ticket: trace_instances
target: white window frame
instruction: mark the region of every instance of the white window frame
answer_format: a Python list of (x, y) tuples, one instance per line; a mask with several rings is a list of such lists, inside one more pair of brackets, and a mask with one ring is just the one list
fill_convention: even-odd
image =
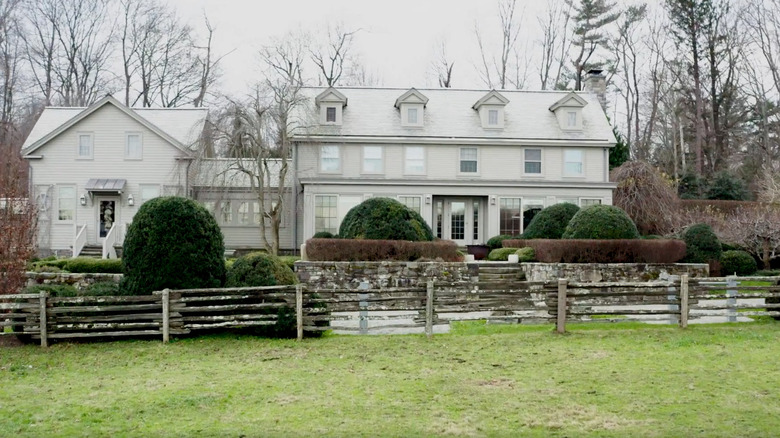
[[(339, 195), (333, 194), (318, 194), (314, 196), (314, 212), (313, 216), (314, 220), (314, 225), (313, 229), (315, 234), (321, 231), (327, 231), (333, 234), (338, 234), (339, 228)], [(318, 217), (325, 217), (323, 216), (318, 216), (317, 200), (326, 197), (335, 199), (335, 206), (328, 206), (327, 208), (335, 210), (335, 216), (328, 216), (327, 219), (335, 219), (336, 223), (335, 228), (322, 228), (318, 229), (317, 225), (317, 221)]]
[[(77, 159), (82, 160), (92, 160), (94, 157), (94, 135), (91, 133), (79, 132), (77, 135), (76, 155)], [(81, 155), (81, 144), (82, 138), (89, 138), (89, 151), (88, 155)]]
[[(160, 185), (156, 184), (140, 184), (139, 186), (140, 202), (139, 206), (146, 202), (157, 197), (160, 197), (161, 193), (161, 189)], [(146, 189), (156, 189), (156, 195), (151, 197), (146, 197), (144, 193)]]
[(572, 129), (576, 129), (578, 126), (578, 116), (577, 111), (574, 111), (570, 110), (566, 112), (566, 117), (567, 123), (566, 121), (567, 128)]
[(418, 108), (414, 107), (410, 107), (406, 109), (407, 111), (407, 118), (408, 124), (412, 125), (416, 125), (419, 123), (418, 120)]
[[(585, 155), (583, 149), (564, 149), (563, 154), (563, 175), (566, 177), (580, 177), (584, 176), (585, 164)], [(571, 163), (574, 164), (579, 163), (580, 170), (579, 173), (569, 171), (567, 164)], [(575, 161), (570, 159), (567, 155), (571, 153), (579, 153), (579, 161)]]
[[(363, 174), (384, 174), (384, 148), (381, 146), (370, 145), (372, 146), (362, 146), (362, 157), (361, 168)], [(369, 162), (376, 162), (378, 159), (378, 167), (374, 169), (369, 168)], [(377, 157), (373, 155), (378, 151), (379, 156)]]
[[(528, 176), (541, 177), (544, 175), (544, 150), (541, 148), (533, 148), (529, 147), (523, 149), (523, 157), (522, 172), (524, 176)], [(539, 160), (528, 160), (526, 153), (531, 150), (539, 150)], [(539, 172), (527, 172), (526, 163), (536, 163), (537, 161), (539, 164)]]
[[(477, 147), (459, 147), (458, 150), (458, 175), (479, 175), (480, 171), (480, 149)], [(467, 162), (476, 161), (476, 170), (472, 172), (468, 171), (463, 171), (462, 165), (464, 161), (469, 161)], [(474, 160), (464, 160), (463, 157), (463, 151), (468, 149), (472, 149), (476, 151), (476, 155)]]
[[(416, 195), (398, 195), (397, 200), (406, 206), (419, 214), (422, 214), (422, 204), (423, 206), (422, 196)], [(416, 199), (419, 201), (419, 205), (415, 211), (415, 207), (411, 207), (405, 202), (401, 199)]]
[[(125, 160), (143, 160), (143, 137), (141, 132), (127, 132), (125, 136), (125, 151), (124, 156)], [(130, 138), (137, 135), (138, 139), (138, 149), (137, 154), (131, 156), (130, 145)]]
[[(333, 124), (337, 123), (337, 107), (335, 106), (326, 106), (325, 109), (325, 123)], [(333, 118), (331, 121), (330, 119), (331, 109), (332, 111)]]
[(488, 126), (495, 127), (499, 125), (498, 121), (499, 111), (498, 109), (488, 109)]
[[(406, 146), (404, 149), (404, 175), (425, 175), (426, 171), (426, 148), (423, 146)], [(416, 158), (410, 157), (410, 150), (419, 150), (421, 154), (421, 158)], [(420, 169), (416, 170), (412, 169), (414, 163), (421, 164)]]
[[(402, 126), (407, 127), (415, 127), (419, 128), (423, 127), (424, 123), (424, 105), (420, 103), (402, 103), (400, 108), (401, 116), (401, 122)], [(413, 122), (409, 117), (411, 109), (415, 111), (416, 117)]]
[(243, 226), (253, 226), (253, 214), (252, 205), (250, 200), (240, 200), (237, 211), (238, 225)]
[[(583, 197), (579, 198), (579, 206), (582, 207), (586, 207), (592, 205), (602, 205), (603, 203), (603, 198), (593, 197)], [(588, 201), (599, 201), (596, 203), (594, 203), (586, 205), (584, 204)]]
[[(341, 147), (337, 145), (321, 145), (320, 148), (320, 154), (319, 165), (320, 173), (341, 173)], [(326, 167), (326, 160), (334, 160), (335, 164), (336, 164), (334, 168)], [(326, 156), (325, 151), (328, 150), (335, 151), (334, 156)]]
[[(76, 220), (77, 200), (77, 189), (75, 185), (58, 185), (57, 188), (57, 218), (58, 222), (65, 223), (72, 223)], [(63, 199), (68, 200), (72, 203), (71, 210), (71, 217), (69, 218), (62, 219), (63, 205)], [(71, 189), (73, 194), (71, 198), (62, 198), (62, 189)]]

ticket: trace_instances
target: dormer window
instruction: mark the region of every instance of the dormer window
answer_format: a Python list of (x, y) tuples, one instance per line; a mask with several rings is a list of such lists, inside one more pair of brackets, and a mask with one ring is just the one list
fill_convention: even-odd
[(554, 113), (561, 129), (565, 131), (579, 131), (583, 129), (582, 122), (582, 108), (588, 104), (583, 98), (574, 92), (570, 92), (551, 106), (549, 110)]
[(401, 120), (401, 125), (404, 127), (424, 127), (424, 111), (429, 99), (424, 95), (415, 89), (412, 88), (397, 98), (394, 106), (400, 110)]
[(347, 104), (347, 97), (334, 88), (330, 87), (315, 98), (315, 103), (319, 109), (319, 123), (325, 125), (342, 125), (343, 111)]
[(504, 126), (505, 112), (505, 106), (509, 103), (508, 99), (496, 91), (492, 90), (476, 102), (472, 108), (478, 111), (482, 127), (486, 129), (502, 129)]

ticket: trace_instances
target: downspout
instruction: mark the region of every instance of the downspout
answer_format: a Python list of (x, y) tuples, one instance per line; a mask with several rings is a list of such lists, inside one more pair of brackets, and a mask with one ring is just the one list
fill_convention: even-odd
[(298, 241), (298, 214), (297, 216), (298, 199), (298, 142), (293, 141), (293, 174), (292, 195), (291, 216), (293, 219), (293, 253), (295, 254), (299, 249), (300, 245)]

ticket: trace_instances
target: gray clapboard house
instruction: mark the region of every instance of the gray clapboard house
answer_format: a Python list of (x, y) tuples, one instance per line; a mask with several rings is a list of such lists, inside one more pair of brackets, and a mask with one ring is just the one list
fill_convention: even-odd
[[(519, 235), (537, 211), (552, 204), (570, 202), (580, 205), (611, 204), (614, 184), (609, 181), (608, 154), (616, 141), (600, 101), (604, 97), (592, 92), (546, 92), (490, 90), (361, 88), (307, 88), (303, 90), (307, 98), (298, 115), (298, 125), (292, 134), (297, 181), (296, 201), (301, 214), (298, 225), (299, 243), (322, 230), (337, 234), (341, 220), (350, 208), (370, 197), (393, 197), (422, 214), (438, 238), (455, 240), (459, 245), (479, 244), (498, 234)], [(586, 82), (590, 90), (603, 90), (604, 78), (599, 72), (593, 72)]]

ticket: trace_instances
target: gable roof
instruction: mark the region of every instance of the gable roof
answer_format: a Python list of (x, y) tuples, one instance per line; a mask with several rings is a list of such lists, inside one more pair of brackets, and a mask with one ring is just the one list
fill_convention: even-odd
[(86, 108), (72, 107), (65, 108), (59, 107), (46, 107), (22, 146), (22, 154), (28, 155), (34, 152), (47, 143), (106, 105), (112, 105), (186, 154), (191, 154), (190, 146), (196, 142), (202, 133), (208, 110), (201, 108), (192, 109), (170, 108), (128, 108), (110, 95), (103, 98)]
[(547, 110), (570, 92), (551, 91), (501, 90), (500, 95), (508, 102), (504, 108), (504, 129), (484, 129), (479, 113), (472, 108), (474, 103), (487, 95), (496, 96), (488, 90), (476, 90), (433, 88), (417, 90), (430, 98), (425, 113), (425, 125), (411, 130), (404, 126), (393, 104), (399, 95), (409, 90), (408, 88), (384, 88), (344, 87), (340, 88), (350, 98), (350, 106), (343, 111), (343, 125), (333, 126), (320, 124), (318, 112), (314, 106), (314, 98), (323, 91), (323, 87), (303, 87), (301, 93), (304, 98), (291, 117), (290, 134), (295, 141), (318, 142), (382, 142), (440, 144), (541, 144), (590, 145), (598, 147), (608, 147), (615, 144), (615, 137), (604, 111), (598, 103), (596, 95), (588, 93), (575, 93), (589, 104), (582, 108), (582, 129), (575, 131), (563, 130), (555, 114)]
[(504, 96), (496, 90), (492, 90), (478, 100), (472, 107), (473, 109), (478, 110), (481, 106), (486, 105), (500, 105), (504, 106), (508, 104), (509, 100)]
[(315, 102), (318, 106), (322, 102), (333, 102), (342, 103), (342, 107), (347, 105), (347, 97), (333, 87), (330, 87), (315, 97)]
[(411, 88), (396, 99), (393, 107), (399, 108), (400, 105), (404, 103), (411, 103), (418, 104), (422, 103), (425, 108), (429, 100), (426, 96), (421, 93), (414, 88)]
[(549, 111), (555, 111), (559, 108), (564, 107), (570, 107), (581, 108), (589, 104), (584, 99), (574, 92), (569, 92), (568, 94), (559, 100), (549, 107)]

